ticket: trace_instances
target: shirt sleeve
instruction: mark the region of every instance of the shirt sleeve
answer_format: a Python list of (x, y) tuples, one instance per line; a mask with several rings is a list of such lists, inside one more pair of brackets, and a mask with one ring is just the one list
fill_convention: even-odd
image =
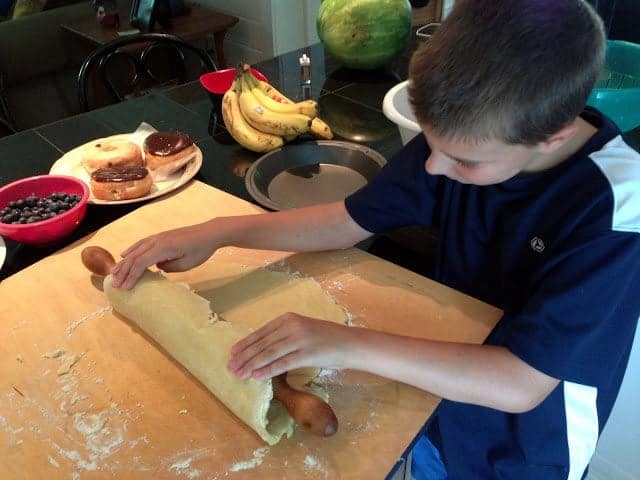
[(556, 253), (545, 270), (534, 281), (531, 295), (523, 311), (515, 314), (506, 312), (500, 323), (504, 326), (503, 345), (528, 364), (554, 378), (587, 385), (598, 385), (606, 383), (616, 362), (624, 361), (630, 349), (640, 314), (640, 236), (634, 233), (607, 232)]
[(424, 168), (426, 160), (430, 154), (430, 150), (423, 135), (418, 135), (397, 153), (391, 159), (373, 180), (355, 193), (345, 199), (345, 206), (353, 220), (370, 233), (378, 233), (410, 225), (433, 225), (436, 191), (442, 177), (429, 175)]

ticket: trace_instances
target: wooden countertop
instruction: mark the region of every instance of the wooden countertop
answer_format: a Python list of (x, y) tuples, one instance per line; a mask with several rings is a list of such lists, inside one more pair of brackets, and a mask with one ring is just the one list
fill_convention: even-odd
[[(0, 286), (0, 379), (0, 442), (5, 448), (0, 459), (0, 478), (22, 479), (185, 478), (217, 479), (226, 478), (383, 478), (435, 408), (439, 399), (407, 385), (355, 371), (329, 372), (320, 379), (330, 392), (332, 405), (340, 421), (340, 432), (325, 440), (299, 431), (276, 446), (268, 447), (182, 368), (110, 310), (106, 298), (80, 262), (80, 251), (88, 245), (99, 245), (117, 253), (142, 236), (216, 216), (260, 213), (259, 207), (196, 181), (143, 207), (5, 280)], [(206, 291), (221, 262), (241, 263), (248, 269), (264, 266), (315, 277), (326, 290), (351, 312), (354, 324), (396, 333), (445, 340), (481, 343), (501, 315), (497, 309), (357, 249), (315, 254), (297, 254), (224, 248), (197, 269), (170, 276), (176, 281), (187, 281), (196, 290)], [(57, 376), (60, 360), (43, 356), (58, 349), (82, 356), (68, 374)]]

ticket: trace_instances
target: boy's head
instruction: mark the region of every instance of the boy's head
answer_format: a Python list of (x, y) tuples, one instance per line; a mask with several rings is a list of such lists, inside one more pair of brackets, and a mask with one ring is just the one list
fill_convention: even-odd
[(485, 142), (498, 142), (503, 145), (531, 149), (549, 140), (562, 129), (572, 124), (583, 109), (602, 67), (605, 47), (605, 37), (601, 21), (592, 8), (582, 0), (457, 0), (454, 9), (433, 36), (418, 49), (411, 60), (409, 93), (418, 121), (428, 134), (443, 141), (480, 145)]
[(601, 70), (604, 56), (604, 35), (601, 22), (591, 7), (582, 0), (458, 0), (454, 9), (433, 37), (422, 45), (412, 58), (409, 75), (411, 79), (410, 96), (420, 123), (429, 125), (438, 133), (450, 138), (496, 139), (508, 144), (535, 145), (573, 121), (581, 112)]

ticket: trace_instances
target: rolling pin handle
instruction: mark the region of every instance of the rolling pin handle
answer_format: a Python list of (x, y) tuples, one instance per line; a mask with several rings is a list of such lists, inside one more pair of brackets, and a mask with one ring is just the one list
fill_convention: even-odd
[(83, 249), (81, 253), (81, 258), (84, 265), (88, 270), (97, 275), (106, 276), (110, 274), (111, 270), (115, 264), (115, 259), (106, 249), (96, 246), (91, 246)]
[(288, 385), (286, 378), (286, 373), (273, 377), (272, 381), (274, 397), (282, 403), (299, 426), (313, 434), (326, 437), (335, 434), (338, 428), (338, 421), (331, 407), (319, 397), (308, 392), (294, 389)]

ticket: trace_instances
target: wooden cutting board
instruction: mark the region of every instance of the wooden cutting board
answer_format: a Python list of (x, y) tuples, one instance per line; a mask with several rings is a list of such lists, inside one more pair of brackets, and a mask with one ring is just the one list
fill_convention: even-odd
[[(142, 236), (218, 216), (261, 213), (258, 207), (199, 182), (193, 182), (182, 189), (145, 206), (0, 283), (0, 446), (0, 479), (78, 479), (133, 478), (145, 479), (300, 478), (384, 478), (434, 409), (439, 399), (415, 388), (372, 375), (351, 371), (325, 371), (318, 381), (330, 391), (330, 401), (340, 421), (340, 430), (333, 438), (317, 438), (300, 431), (274, 447), (267, 447), (253, 431), (239, 421), (185, 370), (112, 311), (97, 282), (80, 263), (80, 250), (89, 245), (101, 245), (116, 254)], [(312, 276), (351, 313), (353, 324), (400, 334), (451, 341), (481, 343), (498, 319), (501, 311), (357, 249), (315, 254), (297, 254), (224, 248), (197, 269), (171, 276), (172, 280), (188, 282), (196, 291), (206, 291), (216, 279), (217, 266), (227, 262), (241, 265), (247, 270), (266, 267)], [(81, 357), (66, 375), (57, 375), (63, 358), (45, 358), (57, 350)]]

